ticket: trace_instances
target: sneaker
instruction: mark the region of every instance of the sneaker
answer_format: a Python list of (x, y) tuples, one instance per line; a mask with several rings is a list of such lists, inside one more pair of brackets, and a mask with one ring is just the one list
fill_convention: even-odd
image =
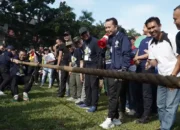
[(52, 88), (52, 84), (51, 86), (50, 84), (48, 88)]
[(36, 82), (33, 83), (35, 84), (33, 85), (38, 86), (38, 83)]
[(23, 92), (23, 100), (25, 101), (29, 101), (29, 98), (27, 93), (25, 92)]
[(113, 119), (112, 123), (116, 126), (118, 126), (122, 124), (123, 123), (119, 120), (121, 119), (115, 119), (117, 118)]
[(92, 113), (96, 111), (97, 109), (97, 107), (93, 106), (89, 108), (86, 112)]
[(102, 127), (104, 129), (109, 129), (114, 127), (115, 126), (112, 121), (111, 118), (107, 118), (101, 125), (100, 123), (100, 127)]
[(85, 103), (81, 101), (78, 103), (75, 104), (78, 106), (83, 104)]
[(18, 95), (14, 95), (13, 100), (15, 102), (17, 102), (19, 100), (19, 96)]
[(77, 99), (72, 98), (74, 97), (70, 97), (65, 100), (70, 101), (75, 101)]
[(130, 111), (130, 110), (127, 106), (125, 109), (126, 113), (129, 113)]
[(0, 91), (0, 96), (5, 96), (6, 94), (2, 91)]
[(91, 107), (86, 105), (86, 104), (82, 104), (78, 106), (83, 109), (89, 109)]
[(127, 115), (132, 116), (134, 116), (136, 112), (134, 112), (136, 111), (132, 109), (132, 111), (131, 109), (128, 113), (127, 111)]
[(119, 119), (122, 120), (124, 119), (125, 115), (125, 113), (123, 112), (119, 112)]
[(79, 97), (75, 102), (75, 104), (77, 104), (82, 101), (81, 100)]

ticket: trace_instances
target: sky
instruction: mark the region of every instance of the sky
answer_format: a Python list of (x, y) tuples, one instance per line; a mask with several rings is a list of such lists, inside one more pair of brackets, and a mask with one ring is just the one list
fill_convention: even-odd
[(93, 18), (95, 19), (95, 23), (99, 23), (99, 21), (100, 21), (104, 22), (107, 18), (114, 17), (118, 20), (119, 25), (120, 25), (126, 29), (129, 29), (134, 28), (137, 32), (142, 33), (142, 30), (144, 23), (149, 17), (154, 16), (159, 17), (161, 21), (162, 26), (162, 30), (168, 33), (169, 33), (169, 35), (174, 37), (178, 31), (176, 27), (173, 22), (173, 9), (179, 5), (180, 5), (179, 0), (148, 0), (150, 1), (142, 0), (56, 0), (54, 4), (49, 6), (54, 8), (58, 8), (61, 1), (66, 1), (68, 5), (72, 7), (77, 16), (78, 19), (81, 15), (82, 13), (81, 12), (82, 10), (86, 10), (93, 13)]

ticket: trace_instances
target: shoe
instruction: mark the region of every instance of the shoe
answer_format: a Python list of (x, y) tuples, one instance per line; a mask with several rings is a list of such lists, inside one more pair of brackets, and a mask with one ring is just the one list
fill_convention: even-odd
[(83, 104), (85, 103), (81, 101), (77, 103), (74, 103), (78, 106)]
[(29, 101), (29, 98), (27, 93), (25, 92), (23, 92), (23, 100), (25, 101)]
[(127, 106), (125, 109), (126, 113), (129, 113), (130, 111), (130, 110)]
[(6, 94), (2, 91), (0, 91), (0, 96), (5, 96)]
[(77, 103), (81, 102), (81, 99), (79, 97), (75, 102), (76, 105)]
[(48, 88), (52, 88), (52, 84), (51, 86), (50, 84)]
[(35, 82), (34, 85), (37, 86), (38, 86), (38, 83)]
[(91, 107), (86, 105), (86, 104), (82, 104), (78, 106), (83, 109), (89, 109)]
[(73, 102), (77, 100), (72, 97), (70, 97), (65, 100), (69, 101), (73, 101)]
[(96, 111), (97, 109), (97, 107), (93, 106), (89, 108), (86, 112), (92, 113)]
[(115, 126), (112, 121), (111, 118), (107, 118), (101, 125), (100, 123), (100, 127), (102, 127), (104, 129), (109, 129), (114, 127)]
[(127, 111), (127, 115), (132, 116), (134, 116), (136, 112), (134, 112), (136, 111), (132, 109), (132, 111), (131, 109), (128, 113)]
[(14, 95), (13, 100), (13, 102), (18, 102), (19, 98), (19, 96), (18, 95)]
[(125, 113), (123, 112), (119, 112), (119, 119), (122, 120), (124, 119), (125, 115)]
[(113, 119), (112, 123), (116, 126), (118, 126), (122, 124), (122, 122), (118, 119), (114, 118), (116, 119)]
[(143, 117), (141, 118), (136, 120), (136, 123), (139, 124), (144, 124), (149, 122), (149, 118), (147, 117)]

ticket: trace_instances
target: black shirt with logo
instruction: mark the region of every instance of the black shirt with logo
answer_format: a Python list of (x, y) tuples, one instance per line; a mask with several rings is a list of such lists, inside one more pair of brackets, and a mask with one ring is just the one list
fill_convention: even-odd
[(180, 54), (180, 32), (178, 32), (176, 36), (176, 41), (177, 49), (177, 53)]
[(71, 63), (72, 67), (80, 67), (80, 61), (83, 60), (83, 53), (81, 49), (80, 48), (76, 48), (72, 54), (71, 55)]

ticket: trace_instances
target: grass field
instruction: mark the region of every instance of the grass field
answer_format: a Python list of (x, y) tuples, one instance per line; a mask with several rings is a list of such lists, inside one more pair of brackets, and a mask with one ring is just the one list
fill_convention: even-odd
[[(107, 96), (101, 96), (99, 103), (98, 111), (92, 114), (88, 113), (84, 110), (77, 107), (74, 103), (66, 101), (66, 98), (60, 98), (56, 97), (56, 92), (57, 88), (47, 89), (49, 88), (41, 88), (35, 85), (29, 95), (31, 99), (29, 102), (22, 102), (24, 101), (16, 102), (12, 102), (12, 98), (10, 92), (7, 92), (9, 96), (0, 97), (0, 130), (101, 130), (99, 124), (103, 122), (107, 115)], [(154, 130), (158, 128), (159, 124), (156, 118), (152, 119), (150, 123), (143, 125), (138, 125), (134, 123), (135, 118), (126, 117), (124, 124), (111, 130)], [(173, 130), (180, 130), (180, 109), (177, 118), (176, 123)]]

